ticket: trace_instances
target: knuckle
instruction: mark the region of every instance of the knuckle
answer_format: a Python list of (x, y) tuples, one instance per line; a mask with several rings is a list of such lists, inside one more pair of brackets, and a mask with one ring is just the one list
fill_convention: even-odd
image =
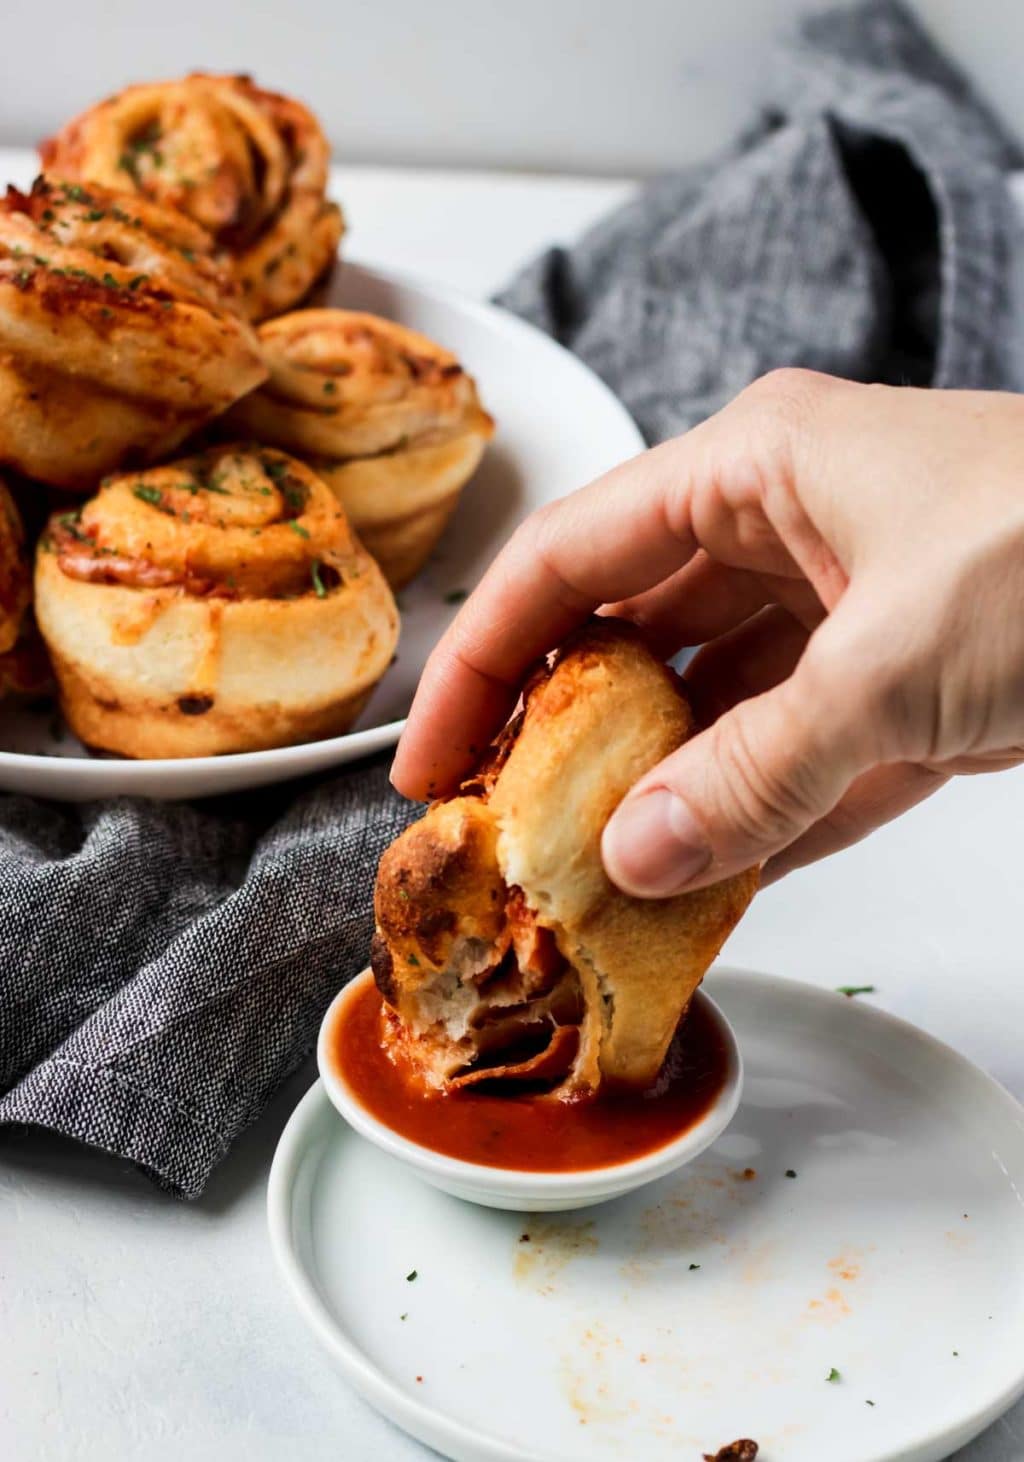
[(784, 366), (773, 369), (753, 382), (742, 394), (748, 403), (779, 418), (786, 424), (805, 426), (808, 417), (815, 411), (824, 395), (841, 384), (828, 375), (801, 367)]

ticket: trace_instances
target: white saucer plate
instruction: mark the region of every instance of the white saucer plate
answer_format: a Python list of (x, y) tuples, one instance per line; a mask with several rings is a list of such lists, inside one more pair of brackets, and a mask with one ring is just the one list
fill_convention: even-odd
[(690, 1462), (742, 1436), (758, 1441), (761, 1462), (938, 1462), (982, 1430), (1024, 1391), (1024, 1109), (989, 1077), (947, 1047), (869, 1005), (789, 980), (722, 969), (709, 976), (709, 989), (736, 1030), (746, 1067), (744, 1099), (728, 1133), (685, 1170), (585, 1214), (520, 1215), (479, 1208), (437, 1191), (354, 1133), (332, 1109), (319, 1081), (301, 1102), (282, 1137), (269, 1178), (269, 1223), (274, 1254), (291, 1296), (348, 1381), (387, 1417), (446, 1456), (468, 1462), (579, 1462), (601, 1459)]
[(401, 274), (341, 261), (329, 303), (374, 312), (416, 328), (453, 350), (477, 381), (483, 401), (498, 421), (495, 436), (425, 572), (399, 595), (403, 626), (396, 664), (387, 672), (354, 730), (347, 735), (288, 748), (182, 760), (134, 761), (90, 754), (49, 712), (5, 711), (0, 724), (0, 789), (75, 801), (125, 794), (167, 799), (203, 797), (279, 782), (354, 760), (396, 743), (426, 656), (456, 612), (458, 599), (474, 586), (512, 529), (535, 509), (581, 485), (644, 447), (638, 430), (619, 400), (586, 366), (543, 333), (501, 309)]

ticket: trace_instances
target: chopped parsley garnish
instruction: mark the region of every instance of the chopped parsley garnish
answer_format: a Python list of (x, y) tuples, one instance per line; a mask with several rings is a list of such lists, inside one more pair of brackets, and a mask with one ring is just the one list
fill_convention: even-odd
[(866, 1404), (872, 1407), (876, 1406), (875, 1405), (875, 1401), (868, 1399), (866, 1399)]
[(411, 1282), (416, 1280), (418, 1276), (418, 1272), (415, 1268), (406, 1275), (406, 1282)]
[(699, 1270), (701, 1266), (697, 1263), (691, 1262), (689, 1265), (689, 1270), (692, 1271)]
[(102, 277), (101, 283), (108, 288), (117, 289), (120, 287), (119, 282), (110, 272), (105, 272)]
[(85, 222), (93, 222), (102, 221), (106, 215), (104, 210), (98, 209), (92, 209), (84, 215)]
[(311, 575), (315, 593), (318, 598), (326, 598), (327, 592), (321, 576), (321, 564), (319, 560), (313, 560), (311, 566)]
[(292, 531), (302, 538), (308, 540), (310, 535), (307, 529), (294, 520), (288, 520), (288, 525)]
[(838, 1383), (841, 1379), (841, 1374), (838, 1369), (832, 1367), (825, 1379), (829, 1383)]
[(849, 998), (862, 994), (875, 993), (877, 988), (873, 985), (861, 985), (859, 986), (847, 985), (836, 987), (837, 992)]
[(418, 957), (414, 954), (410, 953), (407, 957), (407, 963), (414, 967), (419, 967), (420, 963)]
[(785, 1177), (790, 1179), (794, 1179), (798, 1176), (796, 1170), (790, 1169), (785, 1170)]
[(463, 602), (468, 596), (469, 591), (465, 589), (456, 589), (448, 592), (444, 596), (444, 602), (448, 604), (455, 604)]
[(404, 888), (399, 888), (398, 895), (403, 901), (408, 901), (410, 897), (408, 890)]
[(135, 183), (139, 183), (139, 159), (146, 154), (150, 155), (154, 167), (159, 168), (163, 166), (164, 159), (156, 144), (162, 139), (159, 124), (153, 122), (129, 142), (128, 146), (118, 159), (118, 167), (129, 174)]
[(184, 247), (180, 249), (181, 256), (186, 259), (186, 261), (191, 263), (195, 261), (196, 256), (194, 250)]
[(266, 474), (281, 493), (290, 508), (295, 511), (300, 511), (305, 505), (306, 497), (305, 490), (289, 479), (288, 463), (273, 459), (261, 458), (261, 463)]
[(149, 281), (149, 274), (142, 273), (133, 277), (128, 284), (128, 290), (135, 291)]
[(161, 490), (146, 484), (140, 484), (133, 488), (133, 494), (136, 498), (155, 506), (162, 506), (163, 499)]
[(81, 509), (59, 514), (56, 520), (61, 527), (72, 537), (77, 541), (82, 542), (91, 541), (86, 534), (81, 531), (79, 525)]
[(404, 1322), (408, 1319), (408, 1314), (407, 1312), (400, 1315), (400, 1320)]
[(325, 394), (332, 394), (336, 392), (338, 385), (332, 380), (325, 381), (322, 389)]
[(76, 202), (90, 203), (93, 201), (91, 197), (80, 184), (62, 184), (65, 199)]

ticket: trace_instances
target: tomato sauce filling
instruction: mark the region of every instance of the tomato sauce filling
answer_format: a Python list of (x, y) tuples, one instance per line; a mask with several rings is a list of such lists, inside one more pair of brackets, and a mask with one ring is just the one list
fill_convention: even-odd
[(606, 1167), (633, 1160), (667, 1145), (696, 1124), (711, 1107), (725, 1084), (729, 1057), (723, 1037), (704, 1005), (695, 1002), (679, 1027), (656, 1085), (644, 1092), (602, 1091), (592, 1099), (566, 1102), (537, 1093), (487, 1091), (485, 1083), (448, 1091), (431, 1089), (387, 1038), (387, 1009), (372, 981), (368, 980), (341, 1007), (329, 1037), (331, 1064), (371, 1115), (405, 1139), (454, 1158), (489, 1166), (540, 1172), (570, 1172)]

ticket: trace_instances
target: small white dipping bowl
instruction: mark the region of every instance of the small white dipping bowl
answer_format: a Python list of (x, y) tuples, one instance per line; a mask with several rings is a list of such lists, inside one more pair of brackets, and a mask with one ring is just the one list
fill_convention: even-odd
[(330, 1101), (353, 1129), (386, 1153), (412, 1168), (422, 1180), (459, 1198), (485, 1206), (516, 1211), (559, 1211), (591, 1206), (619, 1196), (662, 1177), (691, 1161), (717, 1139), (729, 1124), (739, 1105), (743, 1079), (742, 1059), (732, 1029), (717, 1005), (701, 988), (694, 995), (721, 1034), (726, 1052), (726, 1076), (718, 1095), (703, 1116), (677, 1138), (643, 1156), (613, 1165), (566, 1172), (543, 1172), (491, 1166), (453, 1158), (402, 1136), (369, 1112), (332, 1061), (332, 1035), (347, 1006), (373, 978), (371, 970), (365, 970), (340, 991), (328, 1009), (320, 1029), (317, 1052), (319, 1072)]

